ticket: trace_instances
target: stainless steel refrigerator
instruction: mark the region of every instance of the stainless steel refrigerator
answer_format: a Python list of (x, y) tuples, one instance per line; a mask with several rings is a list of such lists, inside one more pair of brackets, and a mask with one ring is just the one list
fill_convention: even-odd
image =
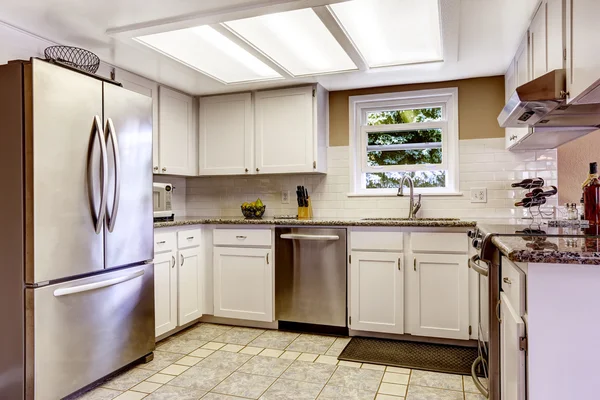
[(0, 332), (0, 399), (60, 399), (154, 351), (153, 217), (152, 212), (152, 106), (150, 98), (127, 90), (110, 81), (36, 59), (17, 61), (0, 66), (0, 165), (3, 181), (0, 207)]

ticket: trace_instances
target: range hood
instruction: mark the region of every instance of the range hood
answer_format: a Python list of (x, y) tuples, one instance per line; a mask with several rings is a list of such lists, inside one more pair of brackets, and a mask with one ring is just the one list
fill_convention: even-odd
[(522, 128), (529, 131), (509, 149), (513, 150), (527, 150), (555, 148), (565, 143), (596, 130), (600, 129), (600, 80), (570, 102), (566, 102), (566, 71), (562, 69), (557, 69), (518, 87), (512, 95), (498, 117), (498, 122), (502, 128)]

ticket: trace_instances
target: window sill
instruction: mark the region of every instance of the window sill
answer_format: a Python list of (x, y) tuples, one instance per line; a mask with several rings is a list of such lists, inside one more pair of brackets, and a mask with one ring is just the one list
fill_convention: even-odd
[[(347, 197), (401, 197), (394, 193), (347, 193)], [(424, 197), (450, 197), (463, 196), (463, 192), (449, 192), (427, 193), (422, 193), (414, 192), (415, 196), (420, 194)], [(408, 197), (408, 189), (403, 197)]]

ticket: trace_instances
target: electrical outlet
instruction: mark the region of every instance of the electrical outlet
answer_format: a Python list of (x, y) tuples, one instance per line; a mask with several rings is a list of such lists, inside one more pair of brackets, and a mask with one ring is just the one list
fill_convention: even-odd
[(471, 192), (471, 203), (487, 203), (487, 189), (485, 188), (472, 188), (470, 194)]
[(283, 190), (281, 193), (281, 203), (284, 204), (289, 204), (290, 202), (290, 191)]

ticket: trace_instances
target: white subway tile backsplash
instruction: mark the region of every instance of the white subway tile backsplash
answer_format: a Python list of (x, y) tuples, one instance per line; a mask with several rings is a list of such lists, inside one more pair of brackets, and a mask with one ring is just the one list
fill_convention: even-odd
[[(241, 216), (240, 205), (245, 201), (254, 201), (259, 196), (267, 206), (266, 216), (288, 214), (295, 215), (297, 210), (295, 191), (298, 185), (306, 186), (311, 194), (315, 218), (370, 218), (407, 217), (409, 198), (385, 197), (348, 197), (349, 187), (349, 147), (341, 146), (328, 148), (328, 175), (263, 175), (181, 178), (157, 177), (173, 183), (177, 188), (174, 201), (185, 214), (191, 216)], [(504, 138), (460, 140), (459, 190), (463, 192), (462, 196), (441, 196), (423, 197), (423, 205), (419, 215), (423, 217), (450, 217), (470, 219), (507, 218), (520, 218), (525, 214), (523, 209), (514, 207), (514, 203), (523, 198), (524, 191), (511, 188), (511, 182), (537, 176), (545, 178), (548, 185), (556, 184), (556, 150), (515, 152), (504, 150)], [(487, 188), (488, 203), (470, 203), (470, 190), (473, 186)], [(290, 204), (281, 204), (281, 193), (284, 189), (290, 192)], [(556, 205), (557, 199), (550, 199), (547, 206)]]

